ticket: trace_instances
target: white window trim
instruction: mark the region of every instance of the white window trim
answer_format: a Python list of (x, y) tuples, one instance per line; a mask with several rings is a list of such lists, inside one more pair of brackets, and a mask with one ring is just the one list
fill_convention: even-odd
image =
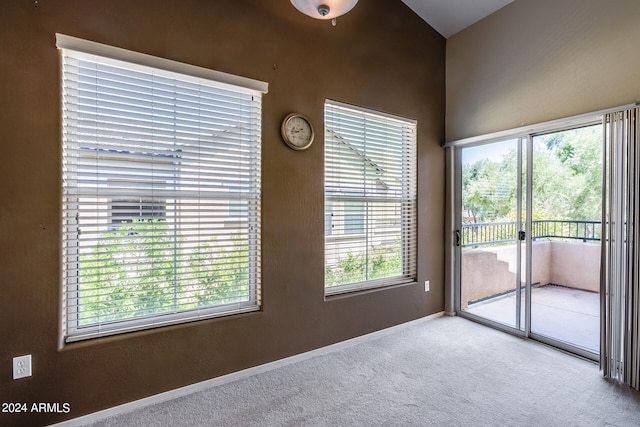
[[(368, 115), (373, 115), (391, 122), (395, 122), (405, 127), (411, 127), (414, 134), (413, 147), (403, 147), (404, 151), (408, 148), (414, 151), (411, 160), (414, 165), (412, 170), (403, 172), (409, 172), (408, 181), (402, 183), (413, 189), (412, 195), (413, 211), (410, 222), (401, 226), (401, 235), (413, 232), (413, 236), (409, 236), (401, 243), (402, 265), (403, 275), (377, 279), (371, 279), (361, 282), (351, 283), (333, 286), (328, 286), (325, 282), (325, 296), (327, 297), (359, 291), (365, 291), (377, 288), (383, 288), (416, 282), (417, 266), (417, 238), (415, 234), (417, 230), (417, 123), (416, 119), (411, 119), (337, 101), (325, 99), (325, 110), (328, 105), (339, 108), (343, 108)], [(325, 258), (327, 253), (327, 242), (335, 243), (338, 241), (356, 237), (358, 235), (325, 235)], [(375, 203), (377, 197), (364, 196), (356, 199)], [(328, 199), (325, 185), (325, 204)], [(325, 165), (325, 180), (326, 178), (326, 163)], [(325, 130), (325, 142), (327, 133)], [(392, 199), (381, 199), (387, 201)], [(333, 196), (328, 198), (333, 200)], [(365, 213), (365, 223), (367, 218)], [(365, 230), (365, 234), (369, 232)]]
[(248, 90), (264, 94), (268, 93), (268, 83), (244, 77), (205, 68), (129, 50), (103, 44), (74, 37), (62, 34), (56, 33), (56, 45), (58, 49), (66, 49), (98, 56), (105, 58), (109, 58), (149, 67), (160, 70), (181, 74), (229, 85), (236, 89), (241, 86)]
[[(181, 79), (197, 83), (214, 81), (219, 86), (226, 86), (234, 90), (259, 97), (268, 91), (268, 83), (165, 59), (60, 34), (56, 34), (56, 48), (72, 51), (79, 57), (95, 61), (97, 57), (101, 63), (114, 63), (110, 60), (127, 62), (134, 69), (142, 71), (152, 71), (157, 75), (162, 75), (173, 78), (178, 74)], [(66, 302), (68, 298), (76, 298), (72, 291), (68, 291), (68, 283), (63, 279), (64, 294), (61, 319), (61, 332), (63, 342), (70, 342), (154, 328), (162, 326), (259, 310), (261, 305), (261, 301), (259, 277), (253, 277), (251, 272), (256, 271), (259, 276), (260, 266), (254, 266), (250, 257), (250, 277), (257, 282), (248, 301), (234, 302), (168, 314), (153, 315), (97, 325), (80, 329), (77, 325), (73, 327), (74, 333), (69, 336), (68, 325), (73, 320), (67, 310)], [(258, 245), (256, 260), (260, 261), (260, 249)], [(74, 201), (70, 200), (71, 210), (73, 210)], [(69, 225), (70, 230), (75, 226)], [(259, 237), (259, 224), (257, 224)]]

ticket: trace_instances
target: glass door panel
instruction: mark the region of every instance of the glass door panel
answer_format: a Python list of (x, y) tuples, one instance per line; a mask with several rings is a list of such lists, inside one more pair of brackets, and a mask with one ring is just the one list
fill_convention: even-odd
[(518, 139), (504, 141), (461, 149), (462, 166), (460, 227), (459, 231), (460, 259), (460, 310), (515, 328), (521, 328), (521, 277), (521, 242), (519, 238), (521, 211), (521, 152)]
[(581, 128), (534, 136), (532, 140), (531, 207), (531, 260), (531, 333), (538, 335), (595, 353), (599, 353), (600, 331), (599, 313), (600, 309), (599, 280), (602, 183), (602, 125), (596, 125)]

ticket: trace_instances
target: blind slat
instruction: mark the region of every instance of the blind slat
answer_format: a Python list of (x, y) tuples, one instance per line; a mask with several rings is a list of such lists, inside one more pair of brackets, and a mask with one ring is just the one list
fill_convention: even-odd
[(260, 220), (261, 96), (254, 91), (119, 61), (63, 49), (63, 242), (66, 318), (66, 341), (72, 341), (185, 321), (258, 309), (260, 305)]
[(416, 122), (331, 101), (327, 101), (325, 108), (325, 290), (327, 295), (410, 282), (416, 280)]

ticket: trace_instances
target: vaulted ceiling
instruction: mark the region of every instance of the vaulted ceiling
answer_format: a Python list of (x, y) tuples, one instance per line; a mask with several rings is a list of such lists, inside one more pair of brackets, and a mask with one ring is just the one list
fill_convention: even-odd
[(447, 39), (451, 36), (494, 12), (515, 0), (401, 0), (435, 29)]

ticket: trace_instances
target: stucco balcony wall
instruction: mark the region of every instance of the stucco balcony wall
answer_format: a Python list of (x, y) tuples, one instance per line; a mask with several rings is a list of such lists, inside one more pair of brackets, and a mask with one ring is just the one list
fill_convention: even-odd
[[(532, 284), (537, 285), (545, 285), (550, 283), (592, 292), (599, 292), (600, 256), (600, 245), (596, 243), (557, 241), (534, 241), (532, 245)], [(473, 249), (463, 249), (461, 265), (461, 308), (465, 310), (470, 302), (515, 290), (516, 286), (517, 252), (517, 244)], [(524, 287), (525, 269), (523, 261), (521, 276), (521, 282)], [(521, 244), (523, 260), (526, 255), (525, 245)]]

